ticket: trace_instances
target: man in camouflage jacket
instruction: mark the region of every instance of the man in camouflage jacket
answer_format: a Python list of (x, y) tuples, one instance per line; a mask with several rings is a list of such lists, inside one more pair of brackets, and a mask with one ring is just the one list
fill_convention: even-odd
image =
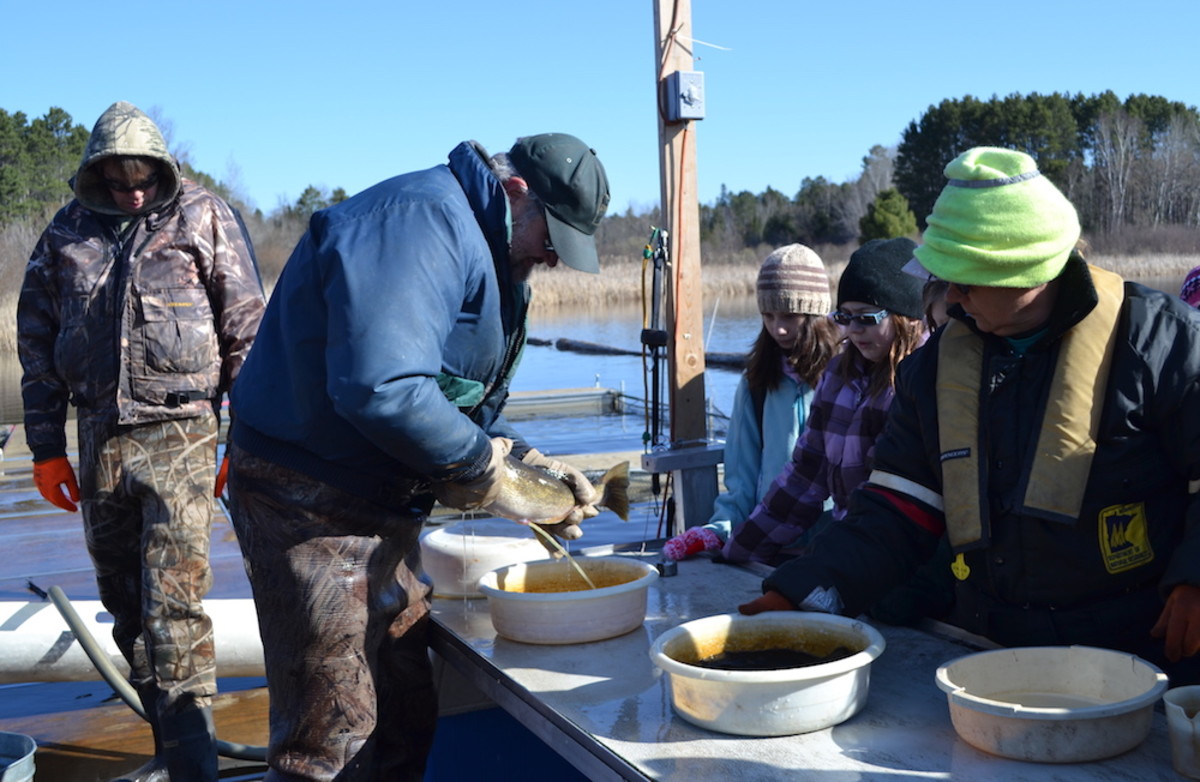
[[(208, 554), (220, 405), (252, 344), (266, 303), (249, 240), (237, 215), (221, 198), (183, 177), (154, 121), (131, 104), (120, 101), (105, 111), (95, 125), (72, 186), (76, 196), (50, 223), (31, 254), (19, 300), (17, 319), (26, 436), (33, 455), (35, 485), (48, 501), (72, 513), (80, 501), (88, 547), (95, 564), (100, 597), (115, 619), (114, 636), (131, 669), (130, 678), (145, 706), (155, 737), (156, 759), (124, 779), (166, 780), (217, 779), (217, 764), (210, 706), (216, 687), (211, 623), (201, 603), (212, 582)], [(66, 423), (69, 403), (77, 407), (80, 481), (67, 460)]]

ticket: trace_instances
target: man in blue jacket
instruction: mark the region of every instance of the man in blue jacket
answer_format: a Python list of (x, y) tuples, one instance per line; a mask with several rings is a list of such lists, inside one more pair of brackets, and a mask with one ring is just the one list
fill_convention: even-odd
[(463, 142), (450, 153), (448, 164), (386, 180), (314, 216), (280, 277), (231, 400), (236, 411), (229, 478), (233, 516), (256, 601), (272, 708), (268, 780), (420, 780), (432, 740), (437, 708), (426, 644), (430, 588), (419, 576), (418, 534), (437, 496), (457, 508), (483, 504), (502, 488), (506, 455), (560, 471), (580, 502), (575, 513), (550, 531), (573, 539), (597, 492), (578, 471), (540, 455), (509, 426), (501, 414), (512, 372), (523, 348), (530, 273), (539, 264), (599, 272), (594, 234), (609, 204), (608, 179), (594, 151), (574, 136), (554, 133), (521, 138), (508, 153), (490, 157), (476, 142)]
[(764, 583), (765, 595), (741, 607), (743, 613), (794, 607), (857, 614), (928, 559), (944, 535), (954, 552), (955, 623), (1006, 646), (1080, 644), (1129, 651), (1164, 667), (1175, 684), (1200, 682), (1200, 330), (1200, 315), (1176, 297), (1152, 290), (1086, 263), (1076, 246), (1081, 231), (1074, 207), (1024, 153), (982, 146), (963, 153), (946, 167), (947, 183), (934, 207), (911, 269), (947, 281), (950, 322), (901, 365), (893, 403), (868, 482), (852, 495), (848, 517), (816, 538), (806, 555), (779, 568)]

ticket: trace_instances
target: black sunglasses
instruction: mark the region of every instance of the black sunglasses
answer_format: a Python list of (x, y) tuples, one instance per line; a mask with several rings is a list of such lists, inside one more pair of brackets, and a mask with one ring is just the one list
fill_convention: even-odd
[(548, 213), (544, 205), (542, 205), (543, 218), (546, 223), (547, 237), (543, 243), (545, 252), (558, 254), (549, 236), (549, 218)]
[(114, 192), (126, 194), (138, 191), (145, 192), (157, 184), (159, 177), (160, 176), (156, 173), (150, 175), (139, 183), (127, 184), (110, 179), (104, 179), (108, 189)]
[(965, 296), (969, 295), (973, 286), (968, 284), (952, 283), (937, 277), (933, 275), (929, 275), (928, 282), (942, 282), (949, 286), (955, 287), (959, 294)]
[(877, 326), (889, 315), (889, 311), (882, 309), (876, 312), (855, 315), (839, 310), (829, 313), (828, 317), (840, 326), (848, 326), (853, 323), (857, 323), (864, 326)]

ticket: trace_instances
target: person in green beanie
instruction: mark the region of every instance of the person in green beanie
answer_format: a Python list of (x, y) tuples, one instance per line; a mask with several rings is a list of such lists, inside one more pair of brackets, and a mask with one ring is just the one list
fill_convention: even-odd
[(1164, 668), (1175, 685), (1200, 681), (1200, 459), (1200, 314), (1178, 298), (1131, 282), (1086, 263), (1079, 248), (1080, 226), (1073, 207), (1024, 152), (981, 146), (964, 152), (944, 168), (948, 182), (936, 202), (922, 242), (905, 268), (922, 279), (944, 279), (950, 321), (902, 365), (884, 433), (876, 443), (874, 468), (866, 484), (853, 493), (846, 519), (818, 536), (802, 557), (785, 564), (763, 581), (764, 596), (739, 607), (743, 613), (798, 608), (857, 615), (928, 561), (944, 538), (950, 543), (957, 598), (950, 622), (1006, 646), (1087, 644), (1135, 654)]

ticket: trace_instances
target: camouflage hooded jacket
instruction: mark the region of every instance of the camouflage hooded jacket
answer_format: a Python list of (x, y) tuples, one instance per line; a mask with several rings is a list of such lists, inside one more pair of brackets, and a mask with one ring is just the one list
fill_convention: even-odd
[[(249, 240), (234, 212), (220, 197), (182, 177), (154, 121), (129, 103), (118, 102), (97, 120), (73, 183), (76, 199), (60, 210), (40, 238), (29, 260), (18, 304), (18, 351), (23, 369), (22, 389), (27, 439), (35, 461), (65, 454), (65, 426), (68, 402), (77, 406), (80, 418), (115, 426), (193, 417), (213, 408), (232, 384), (252, 344), (266, 302)], [(126, 215), (115, 205), (98, 164), (114, 155), (140, 155), (160, 161), (157, 195), (138, 215)]]

